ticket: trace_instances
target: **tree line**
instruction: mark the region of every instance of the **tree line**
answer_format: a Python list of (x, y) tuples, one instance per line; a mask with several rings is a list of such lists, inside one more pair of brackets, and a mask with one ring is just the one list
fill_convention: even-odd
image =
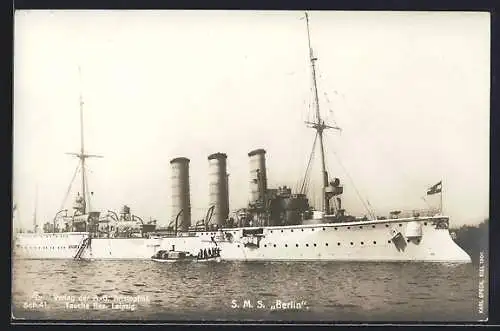
[(454, 241), (463, 249), (469, 254), (471, 258), (473, 263), (477, 263), (479, 258), (480, 251), (484, 251), (488, 257), (489, 237), (489, 226), (488, 224), (490, 220), (486, 219), (478, 225), (464, 225), (458, 228), (450, 229), (450, 232), (452, 232)]

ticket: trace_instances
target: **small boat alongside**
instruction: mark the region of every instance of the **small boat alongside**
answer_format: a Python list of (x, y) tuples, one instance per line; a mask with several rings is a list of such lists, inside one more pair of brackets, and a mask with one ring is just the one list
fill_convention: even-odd
[(199, 262), (221, 262), (221, 257), (219, 256), (215, 256), (217, 257), (200, 258), (197, 258), (196, 261)]
[(197, 263), (198, 262), (211, 262), (209, 261), (219, 262), (221, 261), (220, 252), (220, 248), (216, 247), (205, 249), (200, 249), (196, 258)]
[(168, 262), (172, 262), (191, 261), (196, 258), (196, 257), (192, 255), (188, 252), (182, 251), (174, 251), (160, 250), (150, 258), (156, 262), (164, 263)]

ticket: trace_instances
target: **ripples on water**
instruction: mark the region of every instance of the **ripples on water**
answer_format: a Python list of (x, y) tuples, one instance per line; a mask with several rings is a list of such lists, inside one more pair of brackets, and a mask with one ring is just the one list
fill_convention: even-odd
[[(18, 260), (13, 262), (13, 315), (18, 318), (37, 319), (78, 319), (185, 320), (248, 320), (395, 321), (414, 321), (418, 320), (437, 321), (471, 321), (486, 318), (477, 314), (477, 267), (473, 265), (449, 265), (426, 263), (281, 262), (245, 263), (232, 262), (210, 263), (168, 263), (160, 264), (150, 261), (94, 261)], [(105, 309), (93, 309), (90, 298), (90, 309), (66, 307), (68, 299), (54, 298), (57, 296), (73, 296), (76, 304), (81, 296), (96, 298), (104, 305)], [(307, 301), (305, 309), (273, 310), (269, 308), (276, 300), (300, 302)], [(129, 305), (124, 311), (115, 306), (119, 297), (132, 299), (139, 298), (133, 311)], [(254, 308), (232, 308), (233, 304), (243, 305), (245, 300), (250, 300)], [(44, 304), (37, 307), (25, 307), (32, 302)], [(267, 308), (257, 309), (259, 299)], [(35, 300), (30, 298), (37, 292), (41, 296)]]

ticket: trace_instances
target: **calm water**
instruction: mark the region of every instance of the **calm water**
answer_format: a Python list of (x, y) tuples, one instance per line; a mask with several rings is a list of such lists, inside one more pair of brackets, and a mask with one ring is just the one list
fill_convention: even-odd
[[(35, 319), (164, 320), (208, 320), (361, 321), (470, 321), (485, 319), (487, 315), (478, 313), (478, 292), (479, 274), (477, 265), (452, 265), (417, 263), (290, 262), (242, 263), (227, 262), (215, 263), (173, 263), (163, 264), (147, 261), (73, 261), (13, 260), (13, 315), (17, 318)], [(277, 300), (290, 303), (288, 309), (271, 309)], [(254, 307), (243, 307), (246, 299)], [(485, 313), (487, 299), (485, 294)]]

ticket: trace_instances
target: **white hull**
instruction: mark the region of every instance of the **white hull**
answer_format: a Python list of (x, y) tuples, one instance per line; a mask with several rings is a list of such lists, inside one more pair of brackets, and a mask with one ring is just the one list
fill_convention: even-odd
[(215, 258), (213, 258), (205, 259), (195, 260), (195, 261), (200, 263), (209, 262), (220, 262), (223, 260), (219, 257)]
[[(200, 249), (214, 247), (213, 236), (220, 250), (221, 260), (252, 261), (342, 261), (441, 262), (471, 263), (471, 259), (452, 239), (447, 228), (436, 228), (436, 222), (448, 219), (441, 217), (422, 217), (418, 218), (384, 220), (359, 222), (318, 224), (253, 228), (234, 228), (213, 232), (200, 232), (190, 236), (168, 237), (156, 239), (133, 238), (127, 239), (92, 239), (91, 246), (84, 250), (81, 258), (94, 259), (149, 259), (160, 249), (172, 249), (186, 251), (196, 255)], [(72, 259), (78, 250), (78, 246), (87, 234), (83, 233), (58, 234), (20, 235), (17, 239), (15, 250), (17, 256), (21, 258), (44, 259)], [(262, 229), (261, 237), (251, 238), (256, 245), (246, 247), (249, 237), (243, 236), (243, 231)], [(397, 231), (401, 235), (395, 240), (391, 239)]]
[(166, 260), (164, 259), (151, 259), (152, 261), (160, 263), (171, 263), (188, 262), (192, 262), (192, 260), (190, 259), (177, 259), (179, 260), (171, 259)]
[[(83, 239), (88, 237), (88, 233), (84, 232), (76, 232), (72, 233), (65, 233), (25, 234), (19, 235), (15, 243), (14, 252), (14, 257), (28, 259), (73, 259), (77, 253), (79, 245), (81, 245)], [(162, 239), (129, 238), (121, 239), (115, 239), (93, 238), (89, 247), (85, 248), (80, 258), (85, 259), (150, 259), (160, 248)]]

